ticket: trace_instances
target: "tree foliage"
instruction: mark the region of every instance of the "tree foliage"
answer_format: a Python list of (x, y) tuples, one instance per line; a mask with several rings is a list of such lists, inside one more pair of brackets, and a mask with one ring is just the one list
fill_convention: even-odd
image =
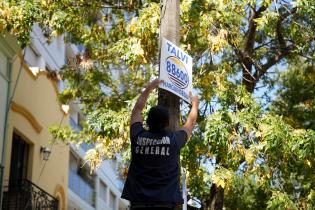
[(306, 63), (300, 61), (291, 65), (290, 65), (289, 69), (281, 74), (279, 84), (279, 89), (277, 92), (277, 97), (270, 109), (274, 111), (277, 114), (283, 115), (285, 121), (291, 125), (296, 128), (302, 128), (315, 130), (315, 69), (313, 65), (314, 64)]
[[(240, 0), (182, 0), (181, 5), (181, 13), (180, 46), (194, 58), (194, 86), (202, 102), (200, 106), (198, 124), (191, 139), (182, 153), (182, 164), (188, 171), (188, 187), (192, 195), (200, 200), (204, 209), (214, 208), (217, 198), (225, 194), (225, 208), (233, 209), (314, 209), (315, 192), (314, 179), (314, 154), (315, 136), (313, 124), (314, 104), (314, 73), (312, 65), (294, 65), (302, 60), (306, 63), (312, 63), (314, 59), (315, 21), (315, 2), (306, 0), (285, 1), (281, 0), (272, 1)], [(160, 13), (160, 5), (158, 1), (118, 1), (74, 0), (12, 1), (0, 1), (0, 31), (14, 33), (23, 46), (29, 43), (31, 27), (36, 23), (41, 27), (49, 42), (56, 36), (63, 34), (66, 41), (84, 46), (85, 50), (83, 54), (71, 59), (60, 73), (68, 85), (59, 98), (64, 103), (77, 99), (83, 106), (82, 111), (87, 119), (83, 131), (76, 133), (67, 128), (62, 130), (52, 127), (51, 131), (54, 136), (69, 142), (81, 142), (96, 143), (96, 148), (88, 152), (88, 159), (95, 168), (105, 158), (111, 158), (119, 151), (128, 161), (129, 153), (129, 127), (130, 110), (142, 88), (150, 79), (158, 75), (158, 56)], [(271, 109), (265, 110), (262, 105), (264, 100), (274, 100), (270, 90), (279, 88)], [(265, 93), (266, 99), (255, 97), (258, 93)], [(156, 97), (152, 96), (148, 107), (156, 102)], [(184, 103), (181, 108), (184, 115), (188, 110)], [(280, 81), (278, 67), (284, 69)], [(212, 189), (223, 189), (218, 193)]]

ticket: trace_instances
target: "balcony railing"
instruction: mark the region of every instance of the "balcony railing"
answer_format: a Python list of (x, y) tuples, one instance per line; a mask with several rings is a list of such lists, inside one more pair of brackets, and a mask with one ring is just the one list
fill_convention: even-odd
[(82, 199), (92, 206), (94, 207), (95, 205), (94, 193), (94, 189), (81, 177), (75, 172), (71, 170), (69, 170), (69, 179), (68, 184), (69, 182), (69, 188)]
[(4, 187), (5, 189), (3, 195), (2, 209), (5, 210), (22, 210), (20, 209), (27, 210), (58, 210), (58, 200), (54, 197), (49, 194), (41, 188), (28, 180), (24, 179), (14, 184), (10, 184), (9, 186)]
[(1, 190), (3, 189), (2, 186), (3, 174), (4, 170), (4, 166), (0, 164), (0, 205), (1, 207), (2, 196), (1, 198), (2, 195)]

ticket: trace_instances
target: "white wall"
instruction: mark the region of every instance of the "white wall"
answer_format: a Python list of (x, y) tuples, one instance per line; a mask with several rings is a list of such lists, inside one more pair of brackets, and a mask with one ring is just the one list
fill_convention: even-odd
[(92, 207), (84, 201), (77, 195), (69, 189), (68, 192), (68, 206), (67, 210), (94, 210), (96, 209)]
[[(31, 33), (31, 45), (26, 50), (25, 61), (34, 71), (55, 70), (57, 71), (66, 64), (66, 58), (73, 57), (79, 52), (74, 45), (65, 45), (63, 39), (63, 35), (52, 40), (50, 44), (47, 43), (46, 39), (43, 35), (39, 26), (35, 24)], [(116, 170), (112, 168), (110, 161), (105, 161), (100, 168), (96, 172), (95, 184), (96, 188), (96, 201), (95, 199), (96, 208), (93, 208), (68, 188), (68, 209), (71, 210), (75, 209), (78, 210), (82, 209), (87, 210), (97, 209), (98, 210), (111, 210), (110, 205), (110, 192), (112, 192), (115, 196), (114, 210), (118, 210), (126, 209), (128, 205), (128, 201), (120, 199), (122, 182), (117, 177)], [(105, 201), (99, 197), (99, 183), (101, 179), (107, 186), (107, 197)], [(83, 160), (86, 152), (81, 148), (71, 144), (71, 150)], [(70, 114), (73, 120), (77, 121), (79, 110), (78, 104), (72, 104)]]
[[(115, 170), (114, 170), (110, 161), (104, 161), (100, 168), (95, 172), (96, 176), (95, 177), (95, 191), (96, 195), (95, 200), (95, 210), (126, 210), (129, 204), (128, 201), (121, 199), (122, 181), (118, 178)], [(76, 155), (82, 159), (84, 159), (85, 152), (82, 148), (75, 145), (71, 145), (71, 149)], [(106, 198), (100, 198), (100, 182), (103, 182), (107, 187)], [(69, 196), (69, 203), (78, 203), (83, 202), (79, 197)], [(115, 198), (114, 205), (114, 209), (110, 207), (112, 206), (110, 197), (110, 193), (114, 194)], [(72, 193), (71, 189), (67, 190)], [(76, 200), (70, 200), (74, 198)]]
[[(96, 170), (95, 175), (95, 208), (93, 209), (100, 210), (126, 210), (129, 204), (129, 202), (125, 200), (120, 198), (122, 189), (123, 183), (117, 176), (117, 161), (113, 162), (109, 160), (105, 160), (102, 164), (99, 169)], [(85, 151), (80, 147), (76, 145), (70, 145), (72, 152), (76, 154), (80, 159), (84, 160), (85, 155)], [(70, 114), (73, 118), (73, 120), (78, 120), (76, 119), (78, 109), (77, 104), (71, 104)], [(100, 182), (103, 182), (107, 186), (106, 191), (106, 198), (101, 198), (100, 191)], [(69, 196), (69, 199), (75, 199), (73, 200), (69, 200), (69, 203), (75, 204), (81, 202), (79, 197)], [(111, 203), (110, 194), (112, 193), (115, 197), (114, 204), (114, 208), (111, 208), (112, 204)], [(72, 208), (76, 208), (73, 206), (68, 206)], [(79, 205), (77, 209), (79, 210)]]
[(106, 192), (107, 197), (104, 203), (104, 199), (100, 198), (98, 193), (97, 200), (96, 198), (98, 210), (104, 210), (113, 209), (109, 206), (112, 206), (110, 197), (110, 193), (114, 194), (115, 198), (114, 205), (114, 210), (118, 210), (120, 206), (121, 208), (119, 209), (126, 209), (128, 205), (127, 201), (120, 198), (121, 194), (122, 187), (122, 182), (117, 176), (117, 170), (113, 169), (111, 164), (110, 161), (104, 161), (104, 162), (101, 166), (97, 171), (98, 179), (100, 180), (97, 182), (103, 181), (107, 186), (107, 194)]
[(30, 35), (31, 37), (31, 42), (30, 46), (26, 48), (25, 58), (25, 62), (32, 68), (38, 68), (39, 71), (49, 70), (58, 71), (66, 64), (68, 58), (76, 57), (75, 56), (78, 52), (77, 48), (72, 44), (64, 44), (64, 36), (60, 36), (52, 39), (50, 43), (47, 43), (47, 39), (43, 35), (39, 26), (35, 24), (32, 31)]
[(31, 33), (31, 42), (30, 47), (28, 47), (29, 51), (34, 51), (28, 55), (24, 58), (31, 67), (38, 67), (42, 70), (46, 69), (46, 66), (50, 70), (59, 70), (66, 62), (66, 47), (62, 36), (52, 39), (51, 43), (47, 43), (46, 39), (42, 33), (40, 27), (35, 24)]

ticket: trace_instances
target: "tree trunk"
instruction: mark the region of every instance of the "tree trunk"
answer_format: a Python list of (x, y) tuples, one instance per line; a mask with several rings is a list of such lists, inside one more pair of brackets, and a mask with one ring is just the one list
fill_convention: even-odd
[(224, 189), (222, 187), (215, 185), (217, 184), (212, 184), (211, 188), (210, 203), (209, 201), (210, 209), (213, 210), (222, 210), (223, 208), (224, 193)]
[[(161, 19), (160, 24), (161, 22), (160, 29), (160, 47), (161, 49), (161, 44), (162, 36), (174, 43), (178, 46), (179, 44), (179, 0), (161, 0)], [(175, 95), (165, 90), (159, 89), (158, 104), (163, 106), (169, 108), (170, 114), (170, 124), (169, 129), (173, 131), (179, 127), (179, 98)]]

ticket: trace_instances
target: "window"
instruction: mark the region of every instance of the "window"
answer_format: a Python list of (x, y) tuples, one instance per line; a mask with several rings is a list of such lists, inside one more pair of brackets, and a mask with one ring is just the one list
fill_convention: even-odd
[(115, 203), (116, 197), (114, 193), (110, 191), (109, 204), (109, 206), (113, 209), (115, 209)]
[(29, 150), (29, 146), (22, 138), (22, 137), (15, 133), (13, 133), (12, 146), (11, 151), (10, 172), (10, 185), (15, 186), (18, 184), (20, 184), (22, 180), (27, 178), (28, 168)]
[(78, 172), (77, 171), (79, 167), (79, 161), (72, 153), (71, 151), (70, 153), (70, 159), (69, 163), (70, 161), (69, 167), (70, 165), (70, 170), (74, 172)]
[(100, 186), (99, 190), (100, 188), (99, 197), (105, 202), (107, 202), (107, 185), (102, 181), (100, 181)]
[(89, 169), (85, 167), (81, 167), (81, 160), (75, 157), (75, 155), (70, 152), (69, 172), (68, 183), (68, 187), (82, 199), (92, 206), (96, 205), (95, 204), (95, 198), (94, 179), (94, 175), (90, 175), (89, 173)]

